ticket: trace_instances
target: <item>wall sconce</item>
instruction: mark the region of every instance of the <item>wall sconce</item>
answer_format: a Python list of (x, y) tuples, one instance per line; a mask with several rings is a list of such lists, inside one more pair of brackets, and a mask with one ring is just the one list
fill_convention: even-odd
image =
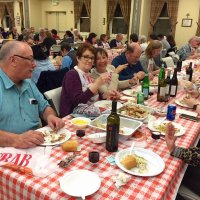
[(73, 11), (70, 11), (71, 14), (73, 14)]
[(105, 18), (103, 18), (102, 24), (105, 25)]

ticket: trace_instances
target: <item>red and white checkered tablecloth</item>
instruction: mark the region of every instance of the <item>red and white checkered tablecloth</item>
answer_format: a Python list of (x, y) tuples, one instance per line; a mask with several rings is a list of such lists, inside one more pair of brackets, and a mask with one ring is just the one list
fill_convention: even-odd
[[(0, 200), (45, 200), (76, 199), (64, 193), (60, 188), (59, 183), (59, 179), (67, 172), (78, 169), (83, 169), (90, 170), (97, 173), (100, 177), (101, 181), (101, 188), (95, 193), (85, 198), (88, 199), (123, 199), (146, 200), (156, 200), (165, 199), (169, 200), (173, 199), (176, 193), (176, 187), (182, 177), (183, 169), (185, 164), (180, 160), (170, 156), (164, 140), (157, 140), (148, 144), (146, 148), (153, 150), (156, 153), (161, 156), (165, 163), (165, 169), (160, 175), (153, 177), (142, 177), (132, 176), (131, 180), (124, 186), (118, 189), (115, 187), (113, 177), (114, 179), (116, 173), (121, 170), (116, 165), (112, 166), (106, 161), (106, 157), (110, 155), (115, 155), (115, 153), (108, 153), (105, 149), (105, 144), (96, 144), (92, 143), (85, 137), (78, 140), (82, 148), (79, 156), (65, 169), (59, 168), (56, 173), (51, 174), (49, 177), (43, 178), (34, 177), (17, 173), (8, 169), (0, 168)], [(200, 124), (198, 123), (182, 119), (177, 116), (175, 121), (179, 123), (187, 129), (186, 133), (177, 139), (177, 145), (184, 147), (189, 147), (194, 143), (199, 133)], [(55, 147), (52, 152), (52, 156), (57, 163), (66, 156), (70, 154), (62, 151), (60, 147)], [(96, 164), (91, 164), (88, 160), (88, 152), (92, 150), (96, 150), (100, 152), (100, 161)], [(158, 107), (164, 106), (165, 105), (156, 101), (156, 95), (154, 95), (148, 100), (148, 104)], [(68, 129), (73, 132), (72, 138), (76, 138), (73, 128), (70, 123), (70, 118), (69, 116), (64, 119)], [(129, 147), (125, 144), (119, 143), (119, 150)], [(86, 134), (90, 134), (94, 130), (88, 127)], [(148, 131), (146, 134), (149, 135)]]

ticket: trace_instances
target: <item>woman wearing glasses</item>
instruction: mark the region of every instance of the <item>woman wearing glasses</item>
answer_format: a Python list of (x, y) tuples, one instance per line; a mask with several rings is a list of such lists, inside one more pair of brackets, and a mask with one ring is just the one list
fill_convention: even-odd
[[(78, 48), (77, 53), (77, 66), (76, 66), (66, 74), (63, 83), (61, 95), (60, 110), (61, 117), (63, 117), (67, 115), (72, 113), (74, 108), (75, 108), (81, 103), (90, 105), (91, 104), (96, 101), (103, 98), (109, 97), (104, 94), (102, 95), (104, 96), (99, 95), (98, 91), (101, 85), (110, 81), (110, 75), (107, 73), (102, 74), (101, 76), (94, 81), (94, 80), (91, 76), (90, 71), (93, 65), (95, 58), (95, 51), (94, 47), (89, 44), (85, 43)], [(115, 90), (110, 94), (114, 97), (118, 94)]]

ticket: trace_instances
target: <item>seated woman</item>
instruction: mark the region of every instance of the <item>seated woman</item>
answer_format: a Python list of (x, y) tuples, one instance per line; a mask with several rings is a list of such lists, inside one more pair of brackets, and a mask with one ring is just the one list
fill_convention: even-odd
[(34, 60), (35, 58), (35, 63), (36, 67), (35, 67), (33, 72), (32, 74), (32, 78), (31, 78), (33, 82), (35, 82), (36, 85), (37, 83), (39, 78), (42, 71), (46, 71), (51, 70), (51, 71), (56, 70), (51, 60), (45, 52), (44, 49), (46, 50), (47, 49), (43, 47), (44, 46), (37, 44), (39, 45), (36, 45), (32, 46), (33, 56)]
[(111, 79), (110, 83), (104, 84), (99, 88), (100, 93), (106, 93), (111, 90), (113, 89), (118, 90), (128, 88), (138, 83), (136, 82), (144, 77), (144, 72), (138, 72), (132, 79), (121, 81), (119, 81), (119, 73), (128, 66), (127, 64), (121, 65), (119, 65), (116, 69), (113, 65), (109, 65), (108, 62), (108, 55), (105, 49), (101, 48), (97, 48), (96, 51), (96, 61), (95, 66), (91, 71), (92, 76), (95, 80), (96, 79), (102, 74), (107, 72), (110, 74), (111, 78)]
[[(103, 96), (99, 96), (98, 91), (101, 85), (109, 82), (110, 81), (110, 77), (108, 73), (101, 74), (100, 77), (95, 80), (91, 77), (90, 71), (94, 62), (95, 58), (95, 50), (93, 46), (89, 44), (85, 43), (78, 48), (77, 53), (77, 66), (73, 67), (75, 68), (66, 73), (66, 75), (63, 81), (62, 91), (61, 94), (60, 109), (60, 113), (61, 117), (63, 117), (67, 115), (72, 113), (74, 108), (75, 108), (81, 103), (90, 105), (91, 104), (96, 101), (100, 98), (108, 98), (108, 96), (104, 95)], [(115, 91), (112, 92), (112, 97), (114, 98), (119, 94)]]
[(162, 47), (162, 43), (160, 41), (156, 40), (152, 40), (148, 45), (145, 51), (141, 56), (140, 58), (140, 62), (143, 68), (146, 73), (149, 73), (149, 79), (152, 80), (154, 76), (158, 74), (159, 72), (159, 66), (156, 65), (154, 61), (154, 57), (155, 58), (161, 53)]
[(101, 46), (106, 49), (110, 49), (110, 46), (108, 42), (108, 36), (105, 34), (101, 34), (100, 37), (100, 39), (98, 43), (97, 42), (98, 46)]
[(86, 43), (93, 45), (94, 47), (98, 47), (97, 42), (97, 34), (92, 32), (92, 33), (89, 34), (86, 40)]

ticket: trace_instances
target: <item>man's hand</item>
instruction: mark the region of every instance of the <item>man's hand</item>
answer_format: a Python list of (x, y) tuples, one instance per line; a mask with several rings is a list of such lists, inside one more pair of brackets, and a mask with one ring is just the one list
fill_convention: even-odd
[(15, 134), (15, 136), (13, 138), (13, 143), (15, 148), (23, 148), (23, 149), (27, 148), (31, 148), (41, 144), (44, 143), (44, 135), (40, 132), (31, 130), (26, 132), (25, 132), (21, 134)]
[(48, 127), (49, 126), (50, 126), (52, 130), (56, 130), (56, 131), (64, 127), (65, 124), (62, 119), (59, 118), (53, 115), (49, 115), (47, 118)]
[(140, 71), (134, 75), (134, 77), (140, 80), (141, 80), (145, 77), (145, 73), (142, 71)]

